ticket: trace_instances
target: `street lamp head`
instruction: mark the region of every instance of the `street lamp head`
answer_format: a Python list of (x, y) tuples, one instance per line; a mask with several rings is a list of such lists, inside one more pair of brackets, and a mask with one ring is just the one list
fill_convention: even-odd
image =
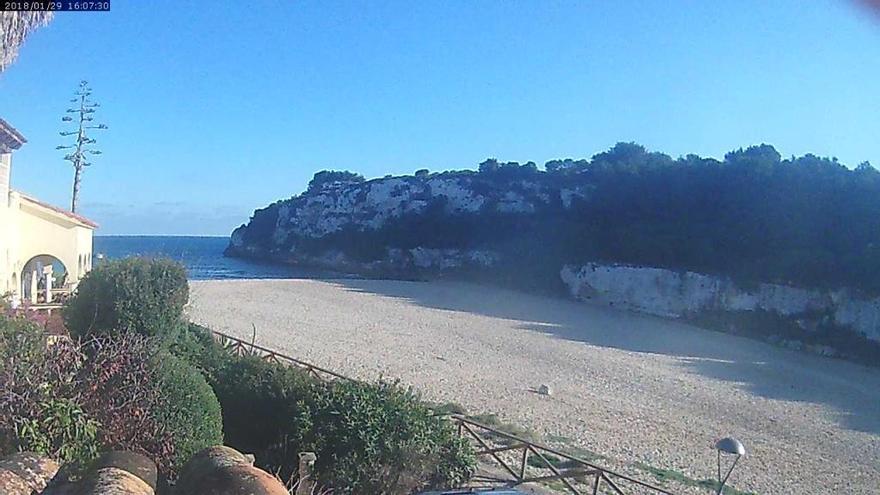
[(727, 437), (720, 440), (716, 443), (716, 449), (720, 452), (741, 456), (745, 454), (745, 449), (741, 442), (736, 439), (731, 437)]

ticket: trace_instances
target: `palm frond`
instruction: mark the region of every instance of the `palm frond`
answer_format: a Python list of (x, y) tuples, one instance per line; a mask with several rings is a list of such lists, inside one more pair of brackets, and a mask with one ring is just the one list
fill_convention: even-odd
[(47, 24), (53, 17), (53, 12), (0, 12), (0, 73), (13, 62), (26, 38), (32, 31)]

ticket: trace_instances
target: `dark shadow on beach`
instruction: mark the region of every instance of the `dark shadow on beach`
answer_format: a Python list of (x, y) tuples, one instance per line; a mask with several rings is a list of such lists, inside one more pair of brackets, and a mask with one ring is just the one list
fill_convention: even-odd
[(755, 395), (779, 400), (825, 404), (838, 411), (840, 424), (849, 429), (880, 435), (880, 369), (784, 349), (755, 340), (704, 329), (658, 317), (645, 316), (602, 305), (576, 302), (560, 298), (537, 296), (509, 290), (455, 282), (428, 283), (353, 279), (326, 280), (349, 290), (400, 298), (424, 307), (475, 314), (517, 321), (518, 327), (594, 346), (614, 348), (631, 352), (661, 354), (676, 358), (685, 370), (712, 378), (737, 383)]

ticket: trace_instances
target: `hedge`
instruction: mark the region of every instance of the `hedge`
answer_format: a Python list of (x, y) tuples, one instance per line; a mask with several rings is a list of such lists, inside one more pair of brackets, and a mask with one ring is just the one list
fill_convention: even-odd
[(127, 258), (103, 262), (97, 266), (81, 281), (75, 294), (68, 302), (64, 310), (65, 324), (73, 336), (85, 336), (97, 334), (112, 334), (129, 331), (149, 336), (172, 336), (180, 330), (183, 310), (188, 298), (188, 284), (184, 267), (178, 263), (167, 259)]
[(170, 436), (173, 446), (169, 462), (172, 471), (177, 471), (196, 453), (207, 447), (223, 444), (223, 427), (220, 403), (213, 390), (199, 371), (185, 361), (162, 351), (154, 357), (157, 374), (155, 386), (163, 390), (154, 409), (155, 420), (163, 426), (166, 433)]

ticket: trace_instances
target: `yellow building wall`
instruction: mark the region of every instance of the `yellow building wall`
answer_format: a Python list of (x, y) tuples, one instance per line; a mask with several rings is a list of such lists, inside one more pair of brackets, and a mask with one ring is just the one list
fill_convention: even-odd
[(57, 259), (63, 264), (67, 273), (67, 285), (74, 286), (90, 269), (92, 264), (93, 230), (77, 219), (27, 198), (10, 189), (11, 153), (0, 153), (0, 296), (10, 293), (21, 297), (23, 293), (22, 286), (22, 272), (28, 262), (36, 256), (47, 255)]
[(1, 214), (0, 223), (3, 227), (3, 241), (0, 241), (0, 253), (9, 255), (0, 260), (3, 266), (0, 270), (0, 293), (12, 292), (20, 297), (23, 293), (21, 285), (22, 271), (30, 260), (37, 256), (47, 255), (58, 259), (64, 266), (67, 272), (67, 283), (74, 285), (91, 269), (92, 262), (93, 230), (83, 226), (72, 220), (67, 220), (55, 213), (47, 211), (12, 192), (8, 206)]
[(55, 257), (63, 263), (68, 273), (68, 280), (72, 282), (80, 279), (86, 272), (83, 266), (83, 257), (91, 258), (92, 240), (92, 234), (90, 229), (79, 226), (72, 222), (65, 225), (51, 215), (32, 207), (25, 201), (21, 201), (21, 206), (19, 210), (18, 227), (19, 236), (18, 259), (22, 266), (35, 256), (48, 255)]

